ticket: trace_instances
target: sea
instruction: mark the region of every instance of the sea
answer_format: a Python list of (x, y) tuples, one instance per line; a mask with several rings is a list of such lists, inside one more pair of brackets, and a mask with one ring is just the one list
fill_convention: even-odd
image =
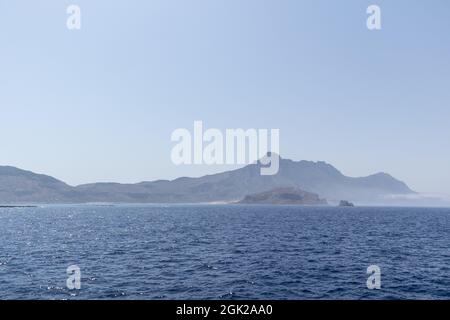
[[(0, 299), (57, 299), (130, 299), (134, 300), (171, 299), (217, 299), (222, 300), (259, 299), (293, 300), (308, 299), (364, 299), (450, 299), (450, 208), (324, 207), (241, 205), (124, 205), (50, 205), (31, 208), (0, 208)], [(378, 288), (368, 285), (368, 279), (374, 276), (374, 269)]]

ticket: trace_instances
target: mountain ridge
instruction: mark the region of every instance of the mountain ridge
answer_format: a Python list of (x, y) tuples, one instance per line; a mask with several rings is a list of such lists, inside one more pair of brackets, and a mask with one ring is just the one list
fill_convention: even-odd
[(354, 202), (377, 203), (388, 196), (395, 194), (416, 194), (405, 183), (396, 179), (387, 173), (381, 172), (365, 177), (347, 177), (329, 163), (322, 161), (308, 161), (304, 160), (296, 161), (280, 158), (280, 170), (275, 176), (260, 176), (261, 163), (257, 162), (238, 169), (197, 177), (181, 177), (171, 180), (145, 181), (127, 184), (112, 182), (89, 183), (76, 186), (71, 186), (60, 180), (43, 174), (39, 174), (9, 166), (0, 166), (0, 203), (85, 203), (89, 202), (176, 203), (231, 202), (241, 200), (247, 195), (259, 193), (279, 188), (297, 188), (317, 195), (332, 202), (344, 199), (348, 199)]

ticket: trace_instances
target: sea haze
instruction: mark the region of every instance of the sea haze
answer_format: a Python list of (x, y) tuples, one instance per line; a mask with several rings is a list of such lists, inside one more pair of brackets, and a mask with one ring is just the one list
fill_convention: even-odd
[[(35, 208), (0, 208), (0, 299), (263, 299), (450, 299), (450, 232), (450, 209), (428, 208), (356, 208), (241, 205), (138, 205), (81, 206), (47, 206)], [(81, 291), (71, 291), (66, 288), (67, 267), (74, 264), (80, 266), (82, 276)], [(374, 264), (381, 268), (381, 290), (367, 290), (367, 267)]]

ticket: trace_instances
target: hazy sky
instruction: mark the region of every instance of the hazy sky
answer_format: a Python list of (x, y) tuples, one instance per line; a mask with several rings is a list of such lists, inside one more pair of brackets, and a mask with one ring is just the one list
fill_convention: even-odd
[[(384, 171), (404, 181), (417, 191), (450, 193), (450, 4), (448, 0), (345, 1), (255, 0), (130, 0), (14, 1), (0, 0), (0, 163), (51, 175), (72, 184), (100, 181), (132, 182), (182, 176), (193, 176), (226, 170), (230, 167), (174, 166), (170, 158), (172, 131), (178, 128), (192, 129), (194, 120), (202, 120), (207, 128), (280, 128), (281, 154), (285, 158), (328, 161), (349, 176), (361, 176)], [(382, 31), (369, 31), (366, 27), (366, 7), (377, 3), (382, 9)], [(78, 4), (82, 11), (82, 29), (70, 32), (66, 27), (68, 4)]]

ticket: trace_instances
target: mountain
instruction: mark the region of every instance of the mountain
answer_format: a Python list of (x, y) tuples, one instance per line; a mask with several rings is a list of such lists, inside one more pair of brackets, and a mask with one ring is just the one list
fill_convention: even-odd
[(212, 202), (231, 202), (239, 201), (249, 194), (255, 194), (279, 188), (298, 188), (307, 192), (314, 193), (332, 202), (337, 202), (343, 198), (353, 202), (369, 204), (377, 204), (381, 203), (393, 195), (411, 195), (416, 194), (406, 184), (385, 173), (380, 173), (365, 177), (355, 178), (346, 176), (331, 165), (324, 162), (296, 161), (281, 158), (279, 172), (272, 176), (261, 176), (259, 163), (251, 164), (236, 170), (195, 178), (182, 177), (171, 181), (163, 180), (133, 184), (105, 183), (99, 183), (87, 184), (74, 187), (49, 176), (37, 174), (12, 167), (0, 167), (0, 204), (15, 203), (75, 203), (98, 202), (151, 203), (189, 203)]
[(70, 202), (73, 197), (74, 188), (52, 177), (23, 170), (8, 166), (0, 166), (0, 203), (31, 203), (35, 202), (44, 203), (60, 203), (69, 201)]
[(327, 201), (319, 198), (317, 194), (310, 193), (297, 188), (279, 188), (256, 194), (248, 195), (242, 200), (237, 203), (242, 204), (263, 204), (286, 205), (327, 205)]

